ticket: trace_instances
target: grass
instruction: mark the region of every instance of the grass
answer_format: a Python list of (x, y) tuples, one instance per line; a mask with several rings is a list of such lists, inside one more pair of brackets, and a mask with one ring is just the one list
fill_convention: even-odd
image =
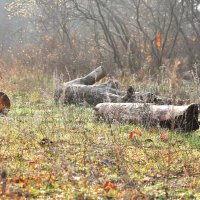
[[(6, 170), (7, 174), (7, 178), (6, 195), (0, 199), (97, 199), (191, 199), (200, 199), (200, 131), (189, 134), (179, 134), (160, 129), (156, 130), (146, 130), (133, 125), (121, 124), (106, 124), (93, 121), (93, 110), (89, 108), (68, 105), (61, 107), (55, 106), (53, 101), (52, 86), (52, 81), (50, 80), (27, 75), (20, 78), (16, 75), (10, 82), (7, 78), (1, 85), (9, 96), (13, 105), (8, 116), (14, 119), (10, 121), (3, 119), (0, 122), (0, 162), (1, 170)], [(133, 139), (129, 139), (129, 133), (133, 130), (140, 130), (142, 135), (134, 135)], [(160, 135), (165, 131), (167, 136), (167, 140), (161, 140)]]

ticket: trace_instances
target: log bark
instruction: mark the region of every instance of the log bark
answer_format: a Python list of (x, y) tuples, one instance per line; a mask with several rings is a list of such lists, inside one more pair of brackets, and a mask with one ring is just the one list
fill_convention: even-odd
[(76, 79), (65, 83), (56, 89), (55, 93), (54, 94), (54, 98), (56, 103), (60, 102), (66, 104), (68, 103), (73, 104), (81, 104), (85, 103), (91, 105), (97, 105), (98, 103), (107, 102), (146, 102), (150, 103), (152, 102), (156, 102), (156, 95), (155, 95), (151, 93), (145, 93), (135, 92), (133, 88), (134, 87), (129, 87), (126, 92), (119, 89), (119, 85), (118, 81), (114, 80), (111, 80), (105, 83), (101, 84), (97, 84), (93, 85), (95, 83), (100, 80), (107, 75), (104, 68), (100, 66), (96, 69), (87, 75), (85, 77)]
[(75, 84), (88, 85), (92, 85), (100, 80), (106, 76), (106, 72), (104, 68), (105, 67), (100, 66), (84, 77), (73, 80), (66, 83), (64, 83), (64, 86)]
[(154, 127), (159, 125), (163, 128), (167, 128), (180, 131), (190, 132), (199, 129), (198, 114), (198, 105), (194, 104), (182, 106), (164, 105), (157, 105), (142, 103), (100, 103), (94, 108), (95, 112), (95, 119), (105, 121), (111, 123), (114, 121), (117, 121), (121, 123), (129, 123), (138, 124), (147, 127)]

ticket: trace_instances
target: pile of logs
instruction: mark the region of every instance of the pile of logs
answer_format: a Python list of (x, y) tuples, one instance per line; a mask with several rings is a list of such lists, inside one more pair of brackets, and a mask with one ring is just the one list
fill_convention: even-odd
[(133, 87), (131, 86), (125, 91), (119, 89), (119, 83), (115, 80), (111, 80), (105, 83), (99, 84), (94, 84), (98, 81), (105, 77), (106, 73), (104, 68), (100, 66), (96, 69), (84, 77), (80, 78), (64, 83), (55, 90), (54, 97), (56, 103), (87, 105), (94, 106), (96, 120), (102, 120), (110, 123), (114, 121), (117, 121), (121, 123), (130, 123), (139, 124), (146, 127), (154, 127), (158, 126), (176, 130), (188, 132), (197, 130), (199, 127), (198, 116), (199, 112), (198, 108), (198, 104), (182, 105), (169, 105), (172, 101), (171, 99), (161, 98), (154, 94), (150, 93), (135, 92)]
[(82, 78), (80, 78), (64, 83), (55, 90), (54, 96), (55, 102), (78, 104), (87, 104), (95, 106), (100, 103), (107, 102), (119, 103), (120, 102), (139, 102), (154, 103), (158, 101), (156, 95), (149, 93), (145, 93), (135, 92), (133, 88), (131, 87), (128, 88), (126, 92), (119, 89), (119, 85), (118, 81), (114, 80), (109, 80), (108, 82), (100, 84), (94, 84), (98, 81), (105, 77), (106, 73), (104, 68), (100, 66), (89, 74)]

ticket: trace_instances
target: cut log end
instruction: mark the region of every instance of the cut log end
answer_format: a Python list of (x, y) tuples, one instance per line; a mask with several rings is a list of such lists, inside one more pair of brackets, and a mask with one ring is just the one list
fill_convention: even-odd
[[(187, 107), (183, 113), (182, 114), (178, 114), (175, 116), (173, 118), (162, 121), (160, 121), (160, 126), (176, 130), (176, 131), (180, 131), (189, 132), (194, 131), (199, 129), (198, 114), (198, 105), (196, 104), (192, 104), (188, 106)], [(186, 107), (185, 105), (184, 107)]]
[(0, 92), (0, 113), (4, 115), (7, 115), (8, 111), (9, 112), (11, 105), (10, 100), (6, 94), (2, 92)]

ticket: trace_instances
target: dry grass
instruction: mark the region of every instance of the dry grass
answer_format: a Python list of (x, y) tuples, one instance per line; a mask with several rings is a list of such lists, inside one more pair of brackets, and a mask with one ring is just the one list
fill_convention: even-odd
[[(70, 105), (59, 107), (55, 106), (53, 100), (53, 80), (44, 77), (39, 71), (35, 72), (23, 69), (14, 68), (3, 75), (0, 85), (4, 92), (8, 94), (12, 103), (12, 107), (8, 117), (14, 118), (11, 122), (1, 118), (0, 133), (0, 162), (1, 170), (6, 170), (7, 174), (5, 192), (3, 199), (29, 199), (33, 198), (38, 199), (200, 199), (200, 165), (200, 131), (189, 134), (180, 134), (159, 129), (151, 130), (147, 130), (132, 125), (95, 123), (93, 120), (92, 109)], [(150, 86), (149, 83), (140, 83), (134, 82), (137, 89), (149, 90)], [(132, 139), (128, 137), (131, 130), (141, 130), (141, 135), (134, 135)], [(186, 93), (194, 86), (186, 87), (183, 85), (179, 92), (183, 91)], [(161, 93), (165, 93), (170, 91), (167, 85), (161, 84), (163, 88)], [(160, 89), (158, 85), (152, 82), (151, 87), (152, 90)], [(128, 78), (124, 78), (123, 83), (125, 84), (131, 82)], [(165, 137), (160, 137), (164, 134)]]

